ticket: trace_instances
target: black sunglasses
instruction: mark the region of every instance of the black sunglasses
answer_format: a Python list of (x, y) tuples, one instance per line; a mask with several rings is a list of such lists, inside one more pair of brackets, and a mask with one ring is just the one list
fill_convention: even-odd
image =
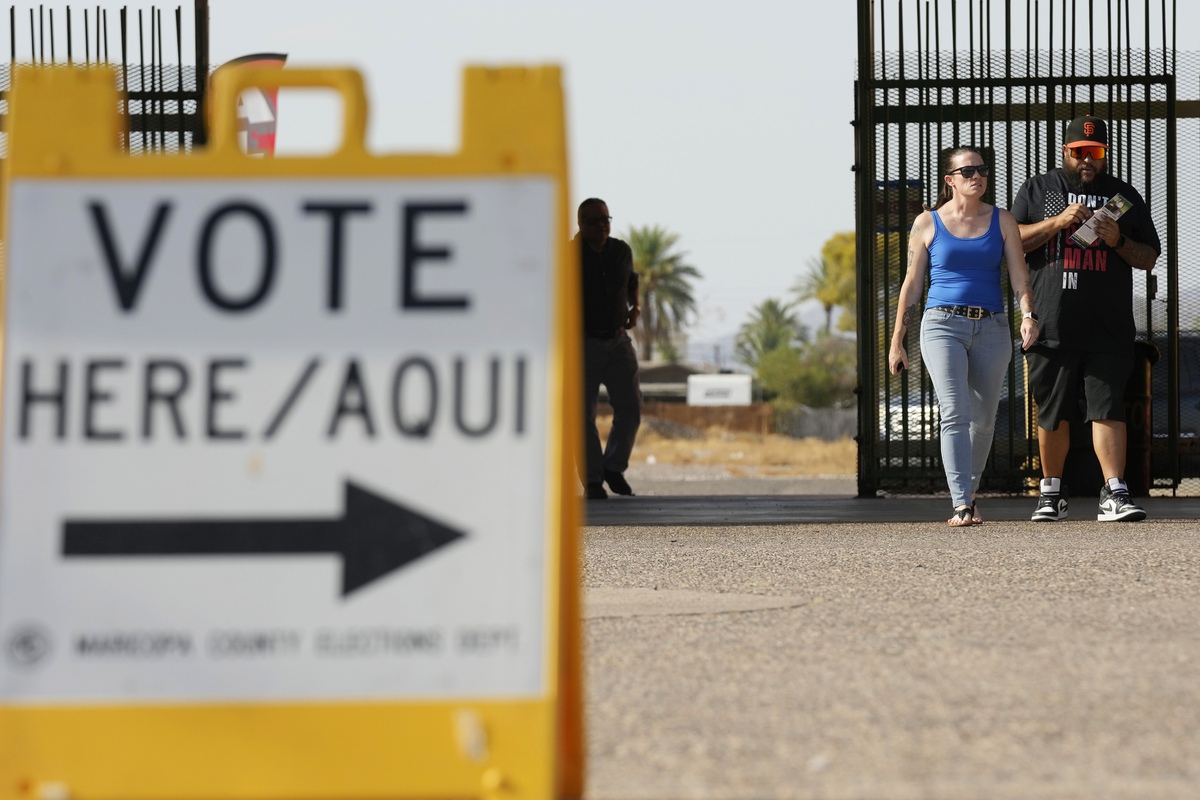
[(988, 177), (991, 168), (987, 165), (969, 165), (948, 171), (946, 175), (952, 175), (959, 172), (965, 179), (972, 179), (977, 171), (981, 177)]

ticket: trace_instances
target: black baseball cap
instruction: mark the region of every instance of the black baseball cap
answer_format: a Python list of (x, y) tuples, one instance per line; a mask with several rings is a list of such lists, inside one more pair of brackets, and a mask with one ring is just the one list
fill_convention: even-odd
[(1070, 147), (1093, 145), (1107, 146), (1107, 126), (1104, 120), (1090, 115), (1085, 115), (1071, 121), (1067, 126), (1065, 138), (1065, 146)]

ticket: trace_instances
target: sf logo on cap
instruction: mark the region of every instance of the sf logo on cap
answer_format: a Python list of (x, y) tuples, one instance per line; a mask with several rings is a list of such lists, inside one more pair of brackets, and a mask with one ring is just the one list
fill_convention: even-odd
[(1095, 124), (1092, 122), (1085, 122), (1083, 127), (1085, 136), (1092, 137), (1095, 133)]

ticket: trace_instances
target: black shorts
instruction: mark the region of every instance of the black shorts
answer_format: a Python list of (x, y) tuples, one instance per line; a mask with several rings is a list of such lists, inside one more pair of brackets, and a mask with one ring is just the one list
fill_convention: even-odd
[(1060, 422), (1082, 422), (1096, 420), (1124, 421), (1124, 393), (1133, 365), (1133, 358), (1109, 353), (1096, 353), (1035, 347), (1025, 352), (1031, 390), (1038, 409), (1038, 426), (1052, 431), (1057, 429)]

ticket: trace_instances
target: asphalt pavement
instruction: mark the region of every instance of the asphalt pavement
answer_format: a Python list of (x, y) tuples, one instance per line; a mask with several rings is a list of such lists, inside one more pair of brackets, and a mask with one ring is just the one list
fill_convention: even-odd
[(907, 800), (911, 798), (1200, 798), (1200, 502), (1195, 498), (1148, 497), (1146, 523), (1098, 523), (1093, 498), (1076, 498), (1066, 522), (1031, 524), (1032, 497), (983, 499), (984, 526), (948, 528), (948, 497), (855, 499), (853, 478), (755, 480), (691, 472), (663, 478), (628, 473), (639, 496), (588, 502), (584, 544), (589, 799), (794, 798)]

